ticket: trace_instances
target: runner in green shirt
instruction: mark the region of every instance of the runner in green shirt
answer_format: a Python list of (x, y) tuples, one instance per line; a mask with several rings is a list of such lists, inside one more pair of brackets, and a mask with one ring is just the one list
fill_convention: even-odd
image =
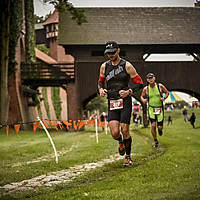
[[(148, 73), (146, 77), (149, 85), (143, 88), (143, 90), (141, 96), (141, 101), (145, 104), (149, 103), (148, 104), (148, 107), (149, 119), (151, 122), (151, 131), (153, 138), (155, 142), (154, 146), (157, 147), (158, 147), (159, 142), (158, 144), (156, 129), (156, 122), (157, 124), (158, 132), (160, 136), (162, 135), (163, 125), (164, 116), (163, 101), (168, 97), (169, 93), (165, 86), (163, 84), (159, 83), (157, 84), (155, 81), (156, 79), (154, 74), (152, 73)], [(165, 94), (164, 98), (163, 95), (163, 94)]]

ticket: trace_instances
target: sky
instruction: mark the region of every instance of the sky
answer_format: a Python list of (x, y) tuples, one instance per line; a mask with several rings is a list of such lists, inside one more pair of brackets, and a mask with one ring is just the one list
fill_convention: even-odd
[[(194, 7), (194, 2), (195, 4), (196, 0), (68, 0), (76, 7)], [(43, 3), (44, 0), (34, 0), (34, 4), (35, 14), (39, 16), (44, 16), (50, 12), (51, 10), (51, 13), (54, 9), (54, 7), (53, 6), (48, 4), (49, 3)], [(47, 2), (50, 0), (46, 0)]]

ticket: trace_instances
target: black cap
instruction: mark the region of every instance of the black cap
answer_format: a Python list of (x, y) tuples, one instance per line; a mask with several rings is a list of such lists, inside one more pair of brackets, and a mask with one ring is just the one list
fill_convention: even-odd
[(146, 77), (148, 80), (148, 78), (152, 78), (156, 76), (152, 73), (148, 73)]
[(113, 52), (117, 51), (118, 47), (119, 49), (119, 44), (118, 46), (117, 42), (113, 41), (108, 41), (106, 44), (106, 48), (104, 54), (111, 53), (115, 53)]

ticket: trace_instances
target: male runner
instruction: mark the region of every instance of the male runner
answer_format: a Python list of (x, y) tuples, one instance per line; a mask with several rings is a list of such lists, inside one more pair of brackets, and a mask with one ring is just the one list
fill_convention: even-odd
[[(132, 164), (131, 155), (131, 147), (132, 139), (129, 133), (129, 127), (132, 109), (132, 105), (131, 96), (134, 92), (142, 88), (143, 84), (141, 77), (137, 73), (135, 69), (132, 64), (125, 60), (120, 58), (119, 54), (120, 50), (118, 44), (114, 41), (108, 41), (106, 44), (105, 55), (107, 55), (109, 59), (108, 61), (103, 63), (100, 68), (100, 73), (98, 83), (99, 94), (103, 97), (107, 94), (108, 102), (108, 117), (109, 127), (113, 138), (119, 142), (119, 154), (123, 156), (126, 153), (124, 165), (128, 166)], [(135, 84), (135, 88), (129, 88), (128, 84), (130, 77)], [(105, 89), (105, 81), (107, 86)], [(120, 134), (120, 128), (122, 134)]]
[[(146, 77), (147, 77), (148, 86), (144, 87), (141, 95), (141, 99), (144, 104), (147, 104), (148, 101), (148, 106), (149, 118), (151, 122), (151, 130), (154, 141), (155, 142), (154, 147), (158, 147), (158, 143), (156, 131), (156, 123), (157, 121), (158, 132), (161, 137), (162, 133), (164, 116), (163, 101), (168, 97), (169, 93), (165, 86), (163, 84), (159, 83), (158, 85), (155, 81), (156, 79), (154, 74), (152, 73), (148, 73)], [(165, 96), (163, 98), (163, 95), (165, 92)]]

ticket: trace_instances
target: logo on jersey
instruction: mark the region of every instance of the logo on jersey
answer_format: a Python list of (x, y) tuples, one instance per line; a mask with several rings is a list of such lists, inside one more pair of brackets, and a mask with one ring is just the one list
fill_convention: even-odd
[(118, 69), (114, 69), (111, 71), (109, 73), (106, 77), (106, 81), (108, 81), (112, 78), (116, 76), (122, 72), (124, 71), (123, 67), (119, 65), (117, 68)]

